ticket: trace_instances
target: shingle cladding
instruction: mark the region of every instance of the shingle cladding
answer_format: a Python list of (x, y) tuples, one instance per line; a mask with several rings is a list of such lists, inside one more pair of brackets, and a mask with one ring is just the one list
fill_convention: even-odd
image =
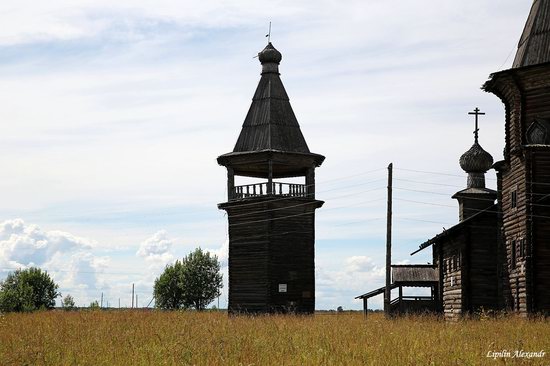
[(513, 68), (524, 67), (544, 63), (550, 61), (550, 0), (535, 0), (533, 4), (527, 21), (519, 43), (517, 52), (513, 64)]
[(267, 150), (275, 150), (287, 152), (306, 153), (310, 152), (297, 120), (278, 72), (263, 72), (254, 96), (233, 152), (247, 152)]

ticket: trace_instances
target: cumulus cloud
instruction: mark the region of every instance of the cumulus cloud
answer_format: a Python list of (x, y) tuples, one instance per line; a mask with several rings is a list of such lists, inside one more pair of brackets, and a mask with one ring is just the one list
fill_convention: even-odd
[(370, 257), (366, 256), (353, 256), (346, 259), (347, 266), (346, 271), (351, 273), (358, 272), (366, 272), (375, 271), (378, 269), (375, 263)]
[(166, 231), (162, 230), (156, 233), (146, 240), (142, 242), (136, 254), (152, 264), (156, 266), (160, 265), (164, 265), (172, 261), (175, 257), (169, 252), (173, 244), (172, 240), (168, 239)]
[(60, 291), (64, 294), (70, 293), (78, 299), (80, 305), (85, 305), (90, 299), (90, 291), (101, 289), (103, 291), (109, 288), (108, 278), (100, 275), (110, 264), (110, 257), (95, 255), (94, 250), (97, 246), (95, 241), (74, 235), (67, 232), (55, 230), (47, 231), (34, 224), (29, 224), (18, 218), (4, 221), (0, 223), (0, 268), (4, 273), (15, 269), (36, 266), (48, 271), (56, 283), (60, 284)]
[(110, 257), (97, 257), (90, 253), (84, 253), (80, 252), (73, 255), (71, 259), (71, 277), (70, 279), (72, 283), (85, 288), (102, 288), (106, 285), (98, 282), (97, 274), (103, 271), (107, 268), (110, 261)]
[(94, 246), (94, 242), (88, 239), (75, 236), (69, 233), (58, 231), (45, 231), (36, 225), (31, 224), (27, 224), (21, 219), (12, 219), (0, 223), (0, 261), (4, 262), (3, 268), (25, 267), (35, 265), (43, 265), (53, 258), (58, 253), (64, 253), (90, 249)]
[(228, 264), (229, 245), (229, 241), (227, 238), (222, 244), (220, 248), (211, 250), (207, 248), (207, 251), (214, 255), (216, 255), (219, 261), (222, 268), (227, 266)]
[[(358, 301), (353, 298), (368, 290), (375, 289), (383, 285), (385, 272), (385, 267), (377, 265), (373, 259), (367, 256), (351, 256), (346, 258), (339, 269), (328, 269), (323, 267), (317, 268), (316, 275), (317, 275), (316, 282), (317, 290), (316, 296), (318, 304), (321, 308), (336, 308), (337, 306), (344, 305), (344, 307), (358, 305)], [(377, 306), (380, 299), (375, 299), (374, 305)]]

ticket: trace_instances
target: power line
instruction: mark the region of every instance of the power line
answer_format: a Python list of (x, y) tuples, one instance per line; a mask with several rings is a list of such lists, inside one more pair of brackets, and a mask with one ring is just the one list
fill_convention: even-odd
[[(306, 202), (290, 206), (276, 208), (270, 209), (260, 210), (239, 214), (235, 215), (231, 215), (231, 218), (246, 216), (276, 211), (288, 209), (298, 207), (311, 205), (315, 204), (315, 201), (309, 201), (311, 202)], [(363, 191), (353, 193), (334, 197), (330, 198), (325, 199), (337, 199), (349, 197), (382, 189), (385, 187), (378, 187), (380, 188), (375, 188)], [(280, 201), (278, 200), (267, 200), (261, 202), (267, 204), (271, 203), (275, 201)], [(232, 207), (242, 208), (242, 205), (236, 205)], [(298, 198), (293, 196), (288, 198)]]
[[(313, 215), (316, 213), (313, 211), (308, 212), (290, 215), (266, 219), (255, 220), (237, 223), (227, 225), (230, 227), (246, 225), (254, 223), (266, 222), (285, 219), (293, 217), (296, 217), (308, 215)], [(346, 208), (359, 205), (360, 204), (370, 203), (382, 200), (385, 198), (378, 198), (380, 199), (371, 200), (338, 207), (328, 208), (323, 210), (323, 212), (330, 210), (334, 210), (339, 209)], [(376, 188), (374, 190), (383, 189), (381, 188)]]
[(453, 225), (446, 222), (447, 223), (437, 221), (427, 220), (422, 219), (418, 219), (407, 217), (399, 216), (399, 215), (397, 216), (393, 216), (398, 220), (403, 220), (412, 221), (423, 222), (439, 224), (450, 226)]
[[(345, 188), (350, 188), (370, 184), (382, 181), (385, 179), (378, 179), (374, 180), (357, 184), (325, 190), (314, 192), (304, 194), (298, 197), (308, 198), (308, 196), (312, 196), (316, 194), (329, 192), (341, 190)], [(264, 204), (266, 201), (242, 203), (235, 201), (233, 207), (247, 207)], [(269, 202), (276, 202), (288, 200), (297, 198), (297, 196), (284, 195), (286, 196), (274, 199), (270, 199)], [(271, 196), (267, 195), (261, 196), (260, 195), (256, 196), (246, 197), (249, 198), (268, 197), (279, 196), (277, 195), (273, 195)], [(311, 184), (303, 186), (306, 188), (311, 186), (315, 186), (315, 184)]]
[[(449, 205), (430, 202), (425, 202), (421, 201), (411, 200), (401, 198), (397, 198), (397, 200), (401, 201), (421, 204), (428, 205), (438, 206), (442, 207), (446, 207), (457, 208), (453, 205)], [(496, 210), (496, 211), (485, 209), (463, 208), (466, 210), (478, 212), (484, 212), (500, 214), (504, 214), (505, 213), (501, 210)], [(524, 216), (535, 218), (539, 218), (550, 219), (550, 216), (538, 215), (531, 214), (527, 214)], [(546, 206), (550, 207), (550, 204)]]
[[(451, 194), (438, 192), (420, 190), (408, 189), (407, 188), (393, 187), (396, 189), (407, 191), (423, 193), (438, 195), (441, 195), (449, 197), (450, 195)], [(468, 197), (469, 200), (478, 200), (486, 201), (495, 202), (496, 198), (494, 199), (478, 197)]]
[[(265, 234), (250, 236), (241, 236), (243, 237), (236, 236), (232, 242), (235, 243), (249, 242), (250, 239), (255, 239), (268, 238), (288, 235), (291, 234), (310, 234), (313, 232), (310, 230), (305, 231), (299, 230), (295, 231), (289, 231), (280, 233), (272, 234)], [(377, 217), (375, 218), (365, 219), (352, 222), (346, 222), (338, 224), (334, 224), (331, 226), (344, 226), (352, 224), (363, 223), (380, 220), (384, 217)]]
[(408, 182), (423, 184), (430, 185), (445, 186), (450, 187), (463, 188), (463, 186), (447, 184), (430, 182), (420, 181), (407, 179), (399, 178), (394, 178), (394, 180)]
[[(400, 168), (396, 168), (396, 169), (404, 171), (414, 172), (426, 174), (441, 175), (445, 176), (458, 177), (466, 178), (465, 176), (461, 175), (454, 174), (441, 172), (428, 171)], [(524, 182), (527, 184), (540, 185), (550, 186), (550, 182), (543, 182), (531, 181), (525, 180)], [(486, 180), (497, 181), (499, 180), (495, 178), (485, 177)]]
[[(413, 172), (426, 174), (439, 175), (455, 177), (467, 178), (463, 175), (454, 174), (450, 173), (438, 172), (430, 171), (418, 170), (402, 168), (395, 168), (399, 170)], [(497, 179), (495, 178), (485, 177), (485, 179), (490, 180), (496, 181)]]

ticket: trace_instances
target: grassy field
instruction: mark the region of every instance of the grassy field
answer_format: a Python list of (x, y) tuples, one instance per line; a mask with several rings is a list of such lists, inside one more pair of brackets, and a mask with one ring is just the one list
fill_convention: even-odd
[(57, 311), (0, 315), (0, 365), (264, 365), (488, 365), (519, 364), (550, 365), (550, 355), (540, 358), (487, 358), (487, 352), (507, 350), (544, 351), (550, 354), (550, 322), (546, 320), (528, 320), (517, 318), (470, 320), (450, 324), (432, 317), (412, 317), (387, 320), (380, 314), (374, 314), (365, 320), (361, 314), (322, 314), (304, 317), (288, 316), (229, 317), (224, 313), (167, 312), (122, 310), (124, 311), (81, 311), (69, 312)]

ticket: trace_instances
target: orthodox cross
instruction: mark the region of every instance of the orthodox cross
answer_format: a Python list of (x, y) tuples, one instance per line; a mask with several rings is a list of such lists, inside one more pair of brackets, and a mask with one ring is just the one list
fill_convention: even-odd
[(271, 28), (271, 20), (269, 23), (269, 30), (267, 35), (266, 36), (268, 39), (268, 43), (270, 42)]
[(469, 115), (475, 115), (475, 129), (474, 133), (475, 139), (475, 143), (478, 143), (478, 134), (479, 130), (478, 125), (478, 116), (481, 115), (485, 115), (485, 113), (484, 112), (480, 112), (480, 109), (476, 107), (473, 112), (468, 112)]

